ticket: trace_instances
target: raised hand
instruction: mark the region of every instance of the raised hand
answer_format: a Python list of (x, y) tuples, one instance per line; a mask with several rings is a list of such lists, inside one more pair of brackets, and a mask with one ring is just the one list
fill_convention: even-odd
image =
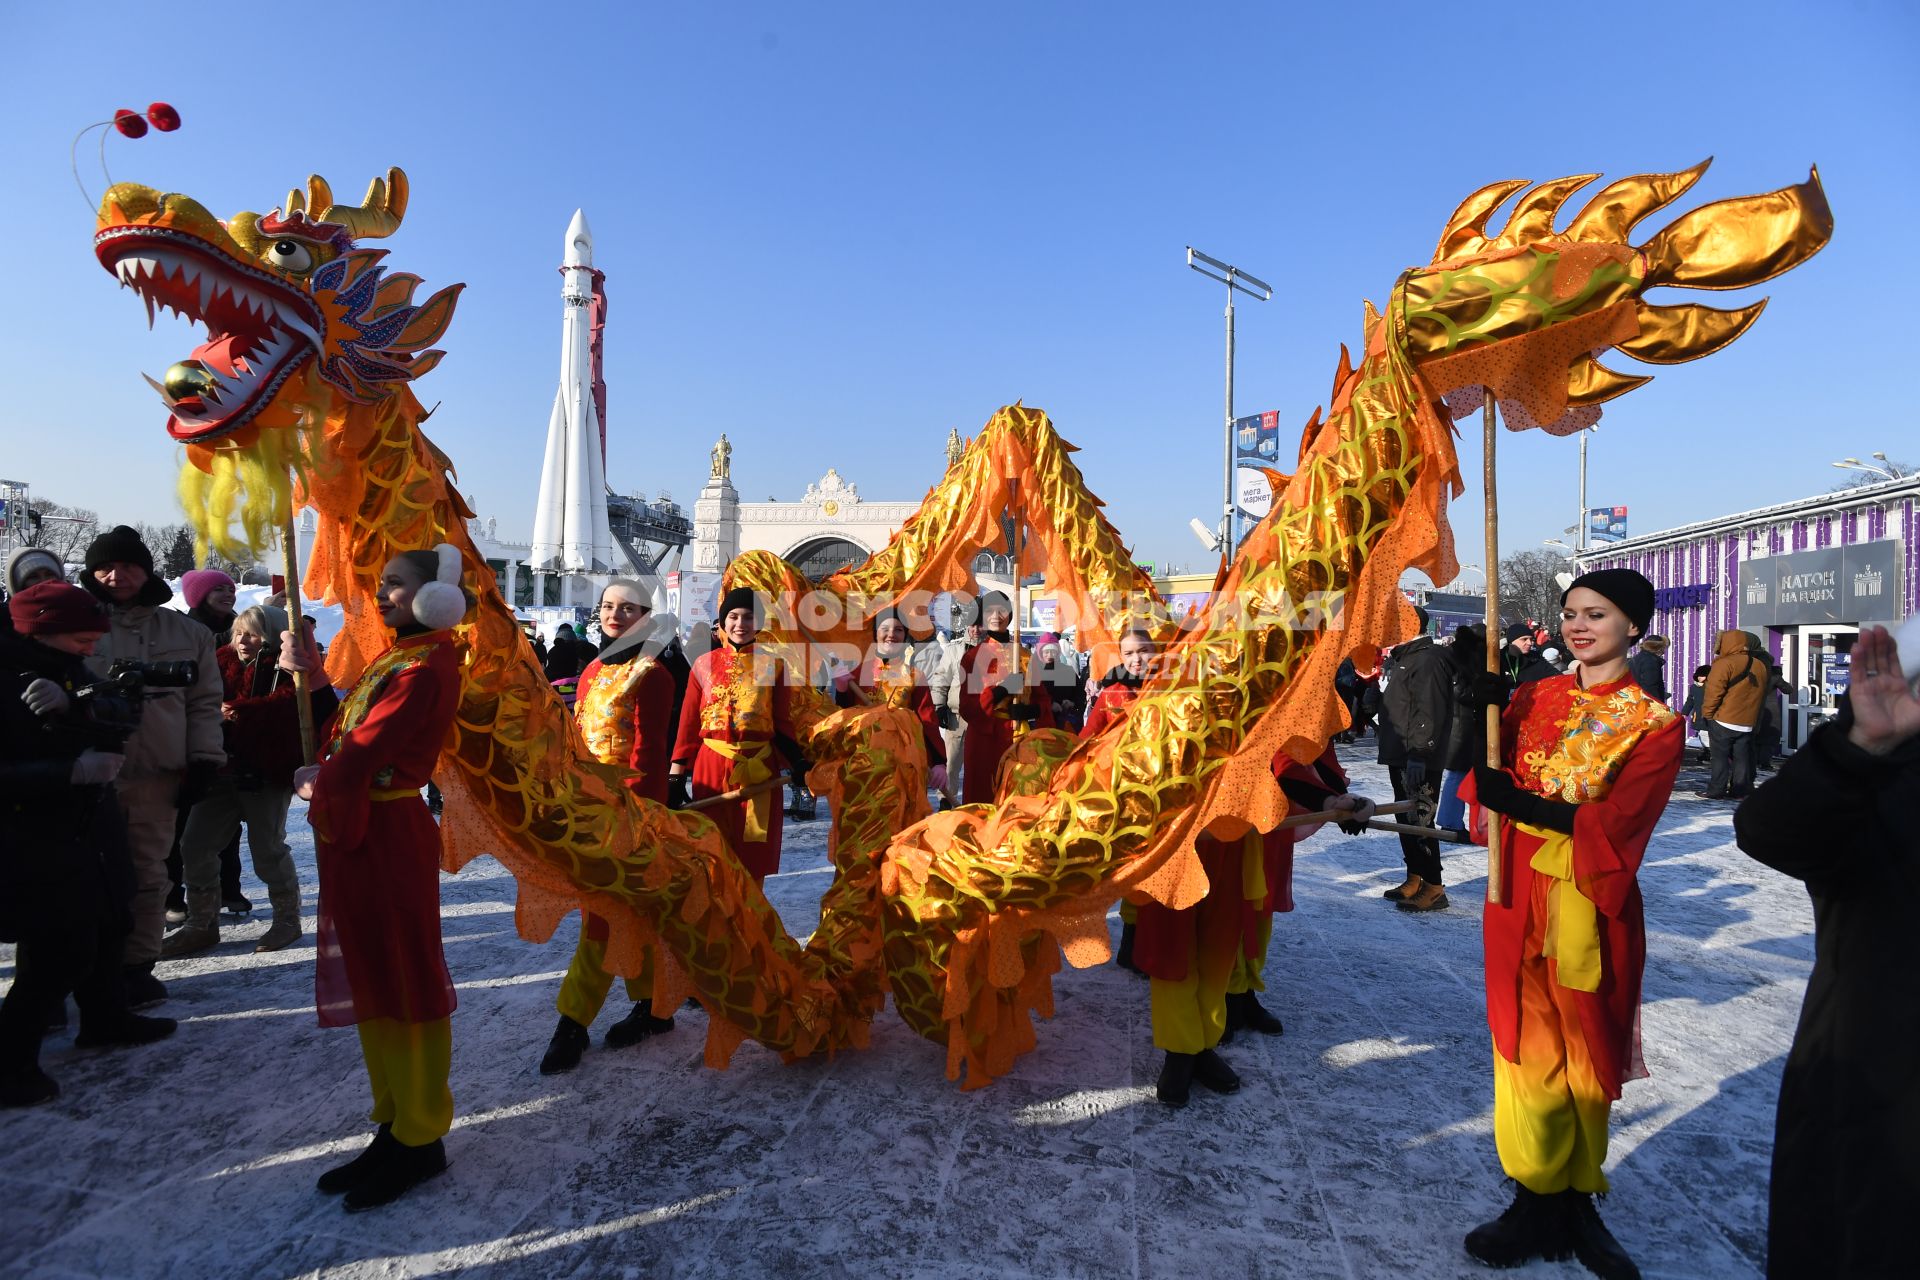
[[(1854, 721), (1848, 733), (1849, 741), (1870, 754), (1883, 755), (1920, 733), (1920, 701), (1903, 670), (1894, 642), (1885, 627), (1872, 627), (1862, 633), (1852, 650), (1849, 695)], [(1920, 661), (1920, 655), (1910, 655), (1911, 660)]]

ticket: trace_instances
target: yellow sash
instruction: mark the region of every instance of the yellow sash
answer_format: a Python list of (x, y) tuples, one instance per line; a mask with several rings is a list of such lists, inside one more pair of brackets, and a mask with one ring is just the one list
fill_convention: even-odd
[(1519, 822), (1518, 829), (1544, 841), (1529, 863), (1534, 871), (1552, 878), (1547, 897), (1547, 918), (1542, 953), (1557, 962), (1557, 981), (1562, 988), (1587, 992), (1597, 991), (1603, 973), (1596, 907), (1581, 891), (1574, 880), (1571, 835)]
[(419, 796), (419, 788), (392, 789), (374, 788), (369, 792), (370, 800), (376, 802), (395, 801)]
[[(704, 746), (732, 762), (728, 780), (728, 789), (743, 789), (770, 780), (775, 774), (769, 761), (772, 753), (772, 744), (766, 741), (736, 742), (712, 738), (703, 738)], [(775, 791), (766, 791), (747, 800), (743, 837), (747, 843), (766, 842)]]

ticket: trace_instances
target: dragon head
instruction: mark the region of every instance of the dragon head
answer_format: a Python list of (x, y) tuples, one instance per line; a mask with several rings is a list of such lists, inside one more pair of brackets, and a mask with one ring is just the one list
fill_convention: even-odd
[(99, 207), (94, 244), (98, 261), (145, 302), (151, 323), (156, 308), (171, 310), (206, 328), (206, 339), (152, 384), (169, 409), (168, 432), (188, 447), (189, 468), (182, 495), (204, 538), (222, 548), (238, 494), (245, 490), (247, 541), (285, 514), (288, 483), (280, 478), (302, 455), (294, 429), (324, 421), (336, 396), (357, 405), (377, 406), (436, 365), (444, 353), (427, 349), (445, 333), (462, 286), (443, 288), (416, 307), (412, 298), (421, 278), (381, 267), (384, 250), (358, 247), (360, 241), (393, 234), (405, 217), (409, 188), (404, 172), (396, 168), (371, 183), (362, 205), (341, 204), (317, 174), (270, 214), (240, 213), (222, 222), (189, 197), (128, 183), (111, 186)]
[(1636, 224), (1688, 192), (1709, 166), (1707, 161), (1680, 172), (1636, 175), (1606, 185), (1559, 231), (1554, 221), (1565, 202), (1598, 175), (1577, 175), (1540, 184), (1520, 198), (1500, 233), (1490, 233), (1487, 221), (1510, 196), (1531, 184), (1522, 179), (1494, 183), (1467, 196), (1444, 228), (1430, 265), (1405, 272), (1394, 289), (1387, 322), (1432, 393), (1444, 398), (1456, 419), (1481, 407), (1485, 388), (1492, 388), (1511, 430), (1540, 427), (1553, 434), (1570, 434), (1594, 424), (1604, 403), (1649, 382), (1651, 377), (1608, 370), (1597, 358), (1610, 349), (1649, 363), (1676, 364), (1710, 355), (1742, 335), (1765, 308), (1765, 299), (1727, 311), (1695, 303), (1653, 304), (1643, 296), (1656, 286), (1724, 290), (1759, 284), (1799, 265), (1829, 243), (1834, 221), (1816, 169), (1804, 183), (1759, 195), (1720, 201), (1693, 209), (1638, 246), (1629, 241)]

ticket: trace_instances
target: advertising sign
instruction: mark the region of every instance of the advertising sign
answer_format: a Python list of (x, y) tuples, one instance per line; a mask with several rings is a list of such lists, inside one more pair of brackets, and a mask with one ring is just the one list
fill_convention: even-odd
[(1868, 543), (1803, 551), (1744, 562), (1740, 565), (1739, 623), (1744, 628), (1832, 623), (1851, 624), (1892, 618), (1899, 608), (1901, 541), (1891, 539)]
[(1234, 420), (1233, 453), (1235, 466), (1233, 540), (1236, 549), (1249, 531), (1270, 512), (1273, 498), (1271, 486), (1261, 469), (1276, 469), (1278, 461), (1278, 412), (1268, 412)]
[(1827, 700), (1832, 701), (1849, 691), (1851, 653), (1835, 652), (1826, 654), (1822, 666), (1822, 680)]
[(721, 585), (721, 574), (708, 571), (684, 571), (679, 571), (677, 611), (683, 626), (689, 629), (710, 624), (715, 620)]
[(1587, 515), (1587, 540), (1618, 541), (1628, 537), (1628, 507), (1624, 506), (1589, 508)]

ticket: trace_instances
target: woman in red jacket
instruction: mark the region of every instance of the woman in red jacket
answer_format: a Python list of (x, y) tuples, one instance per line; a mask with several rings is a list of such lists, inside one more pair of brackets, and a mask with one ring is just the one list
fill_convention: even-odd
[(403, 552), (385, 566), (377, 594), (382, 620), (396, 632), (392, 647), (371, 662), (342, 703), (321, 763), (296, 774), (296, 793), (309, 798), (319, 874), (316, 998), (322, 1026), (357, 1026), (374, 1101), (375, 1139), (355, 1160), (322, 1174), (318, 1186), (323, 1193), (345, 1193), (349, 1212), (385, 1204), (446, 1168), (442, 1139), (451, 1126), (450, 1020), (456, 1001), (441, 942), (439, 893), (440, 837), (422, 794), (452, 727), (460, 698), (462, 647), (453, 632), (473, 601), (460, 585), (461, 553), (444, 542), (432, 551)]
[[(874, 644), (858, 668), (836, 680), (836, 703), (841, 706), (884, 705), (909, 710), (919, 722), (929, 770), (929, 786), (944, 793), (946, 787), (945, 748), (929, 684), (915, 660), (917, 647), (910, 642), (910, 632), (903, 618), (893, 608), (880, 611), (873, 623)], [(927, 643), (937, 645), (930, 637)]]
[[(227, 762), (187, 818), (181, 844), (187, 892), (187, 922), (163, 940), (162, 957), (172, 959), (206, 951), (219, 943), (218, 915), (222, 900), (220, 854), (245, 823), (255, 873), (268, 888), (273, 921), (253, 950), (273, 953), (302, 937), (300, 886), (285, 832), (295, 772), (303, 762), (293, 670), (280, 662), (287, 616), (277, 608), (253, 605), (231, 620), (230, 641), (216, 651), (224, 688), (222, 715)], [(339, 701), (330, 686), (319, 679), (308, 694), (315, 724), (325, 724)]]
[[(1645, 1076), (1638, 1043), (1638, 1009), (1645, 950), (1642, 902), (1636, 877), (1650, 836), (1669, 799), (1684, 745), (1682, 720), (1643, 691), (1627, 669), (1627, 650), (1649, 627), (1655, 604), (1653, 585), (1633, 570), (1607, 568), (1578, 577), (1562, 596), (1561, 631), (1580, 669), (1514, 687), (1501, 720), (1501, 769), (1478, 764), (1461, 793), (1493, 813), (1501, 825), (1505, 895), (1483, 915), (1487, 1009), (1494, 1045), (1494, 1129), (1501, 1166), (1518, 1187), (1507, 1212), (1469, 1233), (1464, 1246), (1474, 1259), (1497, 1267), (1574, 1253), (1598, 1275), (1637, 1276), (1638, 1271), (1597, 1215), (1591, 1196), (1609, 1189), (1604, 1172), (1610, 1110), (1626, 1080)], [(1486, 676), (1476, 685), (1483, 702), (1498, 702), (1505, 694), (1500, 677)]]
[(962, 803), (993, 803), (999, 763), (1025, 727), (1053, 728), (1050, 697), (1027, 690), (1021, 652), (1011, 637), (1012, 606), (1006, 594), (993, 590), (980, 599), (982, 630), (980, 643), (964, 652), (961, 663), (963, 687), (958, 700), (965, 723)]
[[(659, 661), (660, 645), (646, 643), (651, 634), (649, 597), (639, 582), (616, 578), (603, 589), (597, 612), (604, 641), (598, 655), (579, 675), (574, 711), (586, 745), (597, 760), (629, 770), (625, 783), (635, 795), (664, 805), (668, 798), (669, 758), (677, 725), (677, 689), (674, 674)], [(556, 1001), (560, 1019), (539, 1067), (541, 1074), (555, 1074), (576, 1068), (589, 1041), (588, 1028), (602, 1008), (613, 980), (604, 963), (609, 930), (602, 918), (583, 908), (580, 937)], [(604, 1040), (608, 1048), (623, 1048), (674, 1028), (671, 1010), (665, 1018), (654, 1017), (650, 997), (655, 959), (650, 948), (640, 974), (625, 981), (625, 990), (634, 1003), (629, 1014), (607, 1030)]]

